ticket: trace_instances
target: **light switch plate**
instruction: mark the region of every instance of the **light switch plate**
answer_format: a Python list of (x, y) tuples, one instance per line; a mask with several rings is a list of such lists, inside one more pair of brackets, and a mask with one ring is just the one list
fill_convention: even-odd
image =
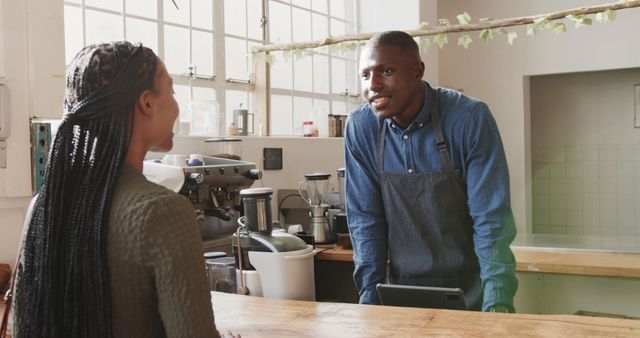
[(5, 140), (1, 140), (3, 141), (0, 141), (0, 168), (6, 168), (7, 164), (7, 143)]

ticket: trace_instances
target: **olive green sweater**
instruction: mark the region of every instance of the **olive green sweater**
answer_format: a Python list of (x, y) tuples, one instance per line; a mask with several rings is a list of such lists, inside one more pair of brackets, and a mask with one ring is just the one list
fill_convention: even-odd
[(114, 337), (219, 337), (215, 327), (209, 290), (201, 248), (201, 241), (192, 206), (186, 198), (149, 181), (132, 167), (124, 166), (117, 182), (112, 201), (108, 231), (108, 254), (112, 299)]

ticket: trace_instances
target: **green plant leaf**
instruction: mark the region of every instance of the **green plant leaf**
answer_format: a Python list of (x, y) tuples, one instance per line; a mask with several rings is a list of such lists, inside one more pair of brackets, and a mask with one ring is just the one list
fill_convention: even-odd
[(291, 51), (287, 50), (286, 51), (282, 51), (282, 57), (284, 62), (288, 62), (290, 60), (291, 56)]
[(508, 41), (509, 45), (511, 45), (512, 46), (514, 41), (518, 36), (517, 32), (509, 32), (507, 36)]
[(584, 15), (574, 15), (570, 14), (565, 17), (573, 21), (575, 25), (576, 30), (577, 29), (583, 26), (592, 24), (592, 19), (589, 18)]
[(493, 38), (493, 30), (491, 29), (484, 29), (480, 32), (479, 37), (479, 38), (483, 40), (485, 44), (490, 40), (494, 39)]
[(447, 34), (441, 33), (437, 35), (436, 36), (434, 39), (434, 43), (436, 43), (440, 49), (442, 49), (444, 45), (448, 43), (448, 39), (446, 35)]
[(448, 19), (442, 18), (437, 20), (439, 21), (438, 22), (440, 26), (448, 26), (450, 23)]
[(423, 37), (421, 37), (419, 43), (419, 47), (421, 52), (426, 53), (428, 49), (431, 45), (431, 40), (430, 42), (429, 38)]
[(472, 38), (467, 34), (462, 34), (458, 39), (458, 46), (463, 46), (466, 50), (468, 47), (468, 45), (472, 42)]
[(417, 28), (419, 30), (427, 29), (429, 27), (429, 23), (425, 21), (423, 22), (421, 22)]
[(295, 60), (299, 60), (303, 57), (302, 50), (299, 49), (295, 49), (293, 52), (293, 54), (295, 58)]
[(601, 23), (605, 23), (607, 22), (614, 21), (616, 17), (616, 12), (611, 10), (612, 9), (608, 9), (603, 12), (597, 13), (596, 16), (596, 20)]
[(316, 53), (312, 50), (308, 50), (308, 49), (302, 52), (305, 57), (312, 56)]
[(463, 13), (456, 16), (456, 17), (458, 21), (461, 25), (465, 25), (470, 23), (469, 22), (471, 21), (471, 16), (466, 12)]
[(497, 29), (494, 29), (494, 31), (500, 34), (504, 34), (506, 35), (508, 33), (506, 29), (502, 27), (501, 27)]
[(482, 23), (488, 23), (493, 19), (489, 17), (485, 17), (487, 18), (483, 18), (479, 19), (479, 22)]
[(539, 17), (534, 19), (533, 27), (534, 31), (534, 35), (538, 34), (536, 33), (551, 25), (547, 17), (545, 16), (541, 17)]
[(270, 66), (276, 61), (271, 53), (266, 53), (265, 58), (265, 63)]
[(553, 23), (551, 27), (551, 30), (558, 35), (561, 33), (565, 32), (567, 31), (566, 26), (564, 23)]

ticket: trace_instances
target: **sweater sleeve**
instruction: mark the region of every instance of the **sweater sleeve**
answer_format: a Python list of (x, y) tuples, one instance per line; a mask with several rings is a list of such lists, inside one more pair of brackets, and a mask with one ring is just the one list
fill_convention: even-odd
[(200, 237), (192, 207), (184, 197), (176, 194), (158, 197), (152, 204), (145, 220), (142, 232), (142, 253), (156, 289), (158, 306), (167, 337), (220, 337), (215, 327), (211, 298), (206, 276), (204, 259), (202, 254)]

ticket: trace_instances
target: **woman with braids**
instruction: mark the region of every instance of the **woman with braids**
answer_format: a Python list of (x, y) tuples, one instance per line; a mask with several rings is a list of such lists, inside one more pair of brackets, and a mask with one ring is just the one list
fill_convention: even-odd
[(172, 147), (172, 126), (180, 111), (173, 96), (172, 81), (163, 63), (150, 49), (126, 41), (86, 46), (73, 60), (67, 71), (64, 119), (59, 128), (52, 146), (43, 185), (29, 214), (25, 228), (14, 298), (14, 337), (217, 337), (200, 245), (200, 239), (191, 204), (184, 197), (146, 180), (142, 173), (143, 160), (147, 151), (169, 151)]

